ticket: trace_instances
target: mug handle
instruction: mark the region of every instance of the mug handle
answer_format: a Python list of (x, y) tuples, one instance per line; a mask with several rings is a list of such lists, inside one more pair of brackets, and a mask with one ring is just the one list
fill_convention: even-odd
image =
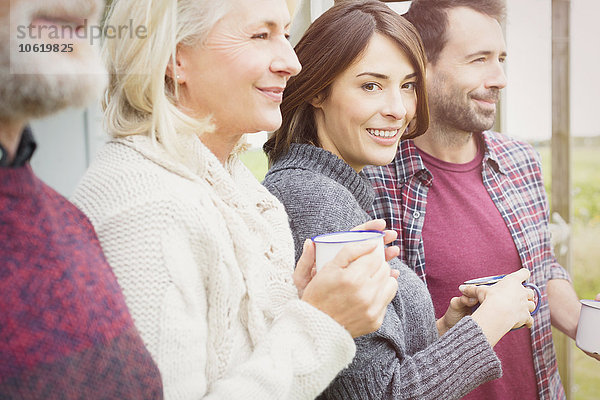
[(535, 315), (538, 311), (541, 303), (541, 292), (540, 290), (535, 284), (527, 282), (522, 283), (526, 287), (530, 288), (536, 292), (537, 298), (536, 306), (534, 310), (530, 313), (531, 316)]
[[(541, 303), (541, 292), (539, 288), (535, 284), (527, 282), (523, 282), (523, 286), (533, 289), (536, 292), (537, 300), (535, 309), (530, 313), (531, 316), (535, 315), (538, 311)], [(524, 325), (518, 328), (514, 328), (510, 330), (513, 331), (520, 329), (524, 327)]]

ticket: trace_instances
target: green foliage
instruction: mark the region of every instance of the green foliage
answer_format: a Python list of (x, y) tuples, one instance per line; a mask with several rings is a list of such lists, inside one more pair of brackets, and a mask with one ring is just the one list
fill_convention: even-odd
[[(579, 298), (586, 299), (593, 299), (600, 289), (600, 140), (574, 140), (571, 157), (572, 207), (573, 211), (572, 236), (572, 269), (571, 273), (574, 286)], [(586, 355), (571, 342), (573, 358), (573, 392), (575, 400), (586, 400), (597, 399), (600, 388), (600, 367), (598, 362)], [(551, 151), (549, 146), (538, 147), (542, 158), (545, 187), (550, 197), (552, 183), (551, 178)]]
[[(600, 145), (593, 146), (575, 146), (572, 148), (571, 161), (571, 173), (573, 201), (573, 215), (575, 223), (591, 224), (593, 226), (600, 226)], [(542, 147), (538, 149), (542, 157), (545, 187), (549, 195), (551, 192), (551, 156), (549, 147)]]

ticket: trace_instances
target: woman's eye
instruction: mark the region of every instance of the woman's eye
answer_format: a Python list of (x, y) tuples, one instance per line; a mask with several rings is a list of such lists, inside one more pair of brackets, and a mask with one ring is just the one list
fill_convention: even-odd
[(266, 39), (268, 38), (268, 34), (267, 32), (263, 32), (263, 33), (256, 34), (252, 36), (252, 39)]
[(414, 91), (416, 88), (416, 82), (407, 82), (402, 85), (402, 89), (406, 89)]
[(379, 89), (379, 87), (377, 84), (373, 83), (367, 83), (362, 85), (362, 88), (367, 91), (375, 91)]

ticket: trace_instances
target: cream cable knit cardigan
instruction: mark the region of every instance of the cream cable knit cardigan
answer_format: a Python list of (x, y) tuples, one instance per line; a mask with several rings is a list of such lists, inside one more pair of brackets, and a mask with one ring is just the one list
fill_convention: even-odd
[(355, 350), (354, 342), (347, 331), (328, 316), (299, 299), (292, 280), (294, 264), (294, 245), (283, 206), (257, 181), (234, 154), (224, 167), (197, 137), (181, 137), (181, 147), (187, 149), (187, 158), (182, 162), (174, 159), (143, 135), (110, 141), (100, 153), (82, 180), (72, 200), (91, 219), (107, 257), (123, 289), (129, 309), (145, 343), (161, 370), (166, 399), (308, 399), (316, 397), (353, 358)]

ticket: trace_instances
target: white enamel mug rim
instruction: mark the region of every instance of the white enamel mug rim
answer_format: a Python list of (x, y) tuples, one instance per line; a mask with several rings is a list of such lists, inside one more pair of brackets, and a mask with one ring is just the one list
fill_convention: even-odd
[(478, 278), (472, 279), (464, 282), (464, 284), (471, 285), (489, 285), (497, 283), (497, 282), (507, 275), (505, 274), (500, 274), (502, 275), (497, 275)]
[[(384, 236), (384, 232), (375, 230), (356, 230), (354, 231), (341, 231), (323, 234), (316, 235), (311, 238), (312, 241), (316, 243), (333, 244), (349, 243), (354, 242), (358, 242), (376, 239)], [(361, 239), (351, 238), (353, 239), (339, 240), (332, 241), (325, 238), (333, 236), (338, 236), (346, 234), (351, 234), (353, 235), (357, 233), (369, 233), (373, 234)]]
[(375, 240), (378, 241), (377, 248), (378, 246), (383, 261), (385, 257), (384, 248), (385, 248), (383, 239), (385, 234), (381, 231), (373, 230), (358, 230), (354, 231), (341, 231), (322, 234), (314, 236), (311, 239), (315, 245), (315, 259), (317, 272), (328, 262), (335, 258), (335, 257), (344, 246), (350, 243), (357, 243)]
[(593, 308), (600, 309), (600, 301), (584, 299), (579, 301), (583, 304), (581, 305), (589, 306)]
[(579, 300), (582, 305), (581, 314), (578, 324), (578, 327), (576, 337), (576, 346), (583, 350), (592, 353), (600, 354), (600, 340), (598, 337), (598, 332), (600, 329), (600, 318), (588, 318), (585, 322), (582, 318), (583, 314), (588, 315), (591, 313), (596, 314), (600, 313), (600, 301), (590, 300)]

